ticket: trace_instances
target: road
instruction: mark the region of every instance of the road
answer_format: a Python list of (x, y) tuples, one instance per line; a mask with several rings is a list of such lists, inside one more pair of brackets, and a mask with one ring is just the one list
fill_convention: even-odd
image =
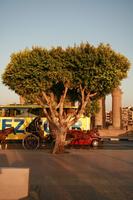
[(7, 167), (26, 168), (30, 168), (30, 181), (29, 186), (31, 195), (34, 190), (38, 197), (34, 198), (33, 197), (30, 199), (51, 200), (133, 200), (133, 189), (132, 191), (133, 183), (133, 142), (105, 142), (97, 149), (88, 148), (72, 149), (66, 149), (66, 153), (59, 155), (52, 155), (48, 149), (42, 149), (35, 151), (30, 151), (24, 150), (16, 145), (14, 148), (9, 148), (5, 150), (0, 150), (0, 167)]

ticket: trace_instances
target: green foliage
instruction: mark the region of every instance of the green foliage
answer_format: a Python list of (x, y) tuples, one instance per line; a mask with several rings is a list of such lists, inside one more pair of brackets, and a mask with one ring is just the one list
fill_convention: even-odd
[(120, 85), (120, 83), (122, 79), (127, 77), (128, 69), (129, 71), (130, 64), (127, 58), (124, 56), (112, 50), (112, 48), (108, 45), (100, 44), (97, 49), (97, 65), (96, 63), (97, 69), (97, 74), (96, 76), (97, 82), (99, 85), (99, 87), (94, 87), (98, 89), (97, 91), (95, 90), (99, 95), (102, 94), (102, 96), (103, 96), (110, 93), (113, 89)]
[(91, 101), (91, 102), (89, 105), (88, 103), (85, 109), (85, 113), (84, 111), (85, 116), (89, 117), (90, 115), (94, 115), (99, 112), (99, 108), (100, 110), (99, 105), (97, 100), (95, 100)]
[(62, 47), (52, 48), (49, 50), (44, 48), (36, 47), (32, 47), (32, 49), (26, 49), (17, 53), (12, 53), (10, 61), (6, 68), (4, 73), (2, 77), (3, 79), (3, 83), (13, 90), (18, 94), (28, 99), (33, 99), (33, 96), (39, 95), (43, 90), (48, 94), (52, 91), (57, 98), (58, 101), (63, 92), (66, 82), (69, 87), (67, 97), (73, 101), (77, 100), (81, 101), (81, 97), (79, 89), (80, 84), (85, 90), (85, 95), (89, 92), (92, 93), (96, 92), (97, 94), (95, 98), (96, 99), (109, 93), (116, 87), (119, 85), (122, 79), (127, 77), (128, 69), (129, 71), (130, 64), (127, 58), (121, 54), (117, 53), (108, 45), (101, 44), (97, 47), (92, 46), (88, 43), (83, 43), (78, 46), (70, 47), (63, 49)]

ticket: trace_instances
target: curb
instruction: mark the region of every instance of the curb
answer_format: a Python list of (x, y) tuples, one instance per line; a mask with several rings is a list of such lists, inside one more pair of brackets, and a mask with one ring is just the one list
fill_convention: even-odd
[(133, 143), (133, 138), (126, 138), (112, 137), (108, 137), (106, 138), (104, 137), (103, 136), (102, 141), (132, 141)]

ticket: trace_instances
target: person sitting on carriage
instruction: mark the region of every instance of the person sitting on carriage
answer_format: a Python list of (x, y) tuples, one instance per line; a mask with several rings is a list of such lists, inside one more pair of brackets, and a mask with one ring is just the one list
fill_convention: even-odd
[(35, 117), (28, 126), (27, 128), (26, 126), (26, 131), (31, 133), (41, 138), (42, 139), (44, 139), (44, 133), (42, 129), (41, 128), (42, 123), (41, 118), (40, 116), (36, 117)]

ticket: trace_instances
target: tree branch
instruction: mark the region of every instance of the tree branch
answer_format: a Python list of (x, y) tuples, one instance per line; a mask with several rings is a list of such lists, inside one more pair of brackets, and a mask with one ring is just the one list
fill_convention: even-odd
[(81, 98), (81, 104), (83, 105), (84, 104), (85, 96), (84, 91), (85, 93), (85, 88), (82, 87), (80, 83)]
[(42, 95), (48, 105), (50, 104), (49, 98), (48, 97), (44, 91), (42, 91)]
[[(50, 97), (43, 91), (42, 92), (43, 97), (46, 101), (48, 106), (49, 106), (50, 114), (51, 112), (51, 117), (54, 122), (57, 121), (56, 116), (57, 114), (55, 109), (52, 105), (52, 101)], [(53, 97), (52, 96), (52, 98), (53, 98)]]
[(59, 118), (61, 124), (63, 112), (64, 102), (67, 94), (68, 88), (67, 83), (65, 86), (64, 92), (60, 99), (59, 106)]
[(36, 102), (40, 105), (42, 106), (43, 110), (45, 115), (49, 122), (50, 120), (51, 122), (51, 118), (46, 109), (41, 99), (40, 98), (36, 98)]
[(90, 93), (89, 91), (86, 97), (84, 97), (84, 92), (86, 91), (81, 88), (82, 89), (81, 92), (82, 99), (81, 104), (81, 106), (79, 106), (78, 110), (73, 117), (74, 118), (70, 121), (69, 126), (70, 126), (76, 123), (84, 112), (85, 110), (85, 108), (88, 102), (90, 102), (90, 97), (97, 95), (95, 94), (97, 93), (90, 94)]

